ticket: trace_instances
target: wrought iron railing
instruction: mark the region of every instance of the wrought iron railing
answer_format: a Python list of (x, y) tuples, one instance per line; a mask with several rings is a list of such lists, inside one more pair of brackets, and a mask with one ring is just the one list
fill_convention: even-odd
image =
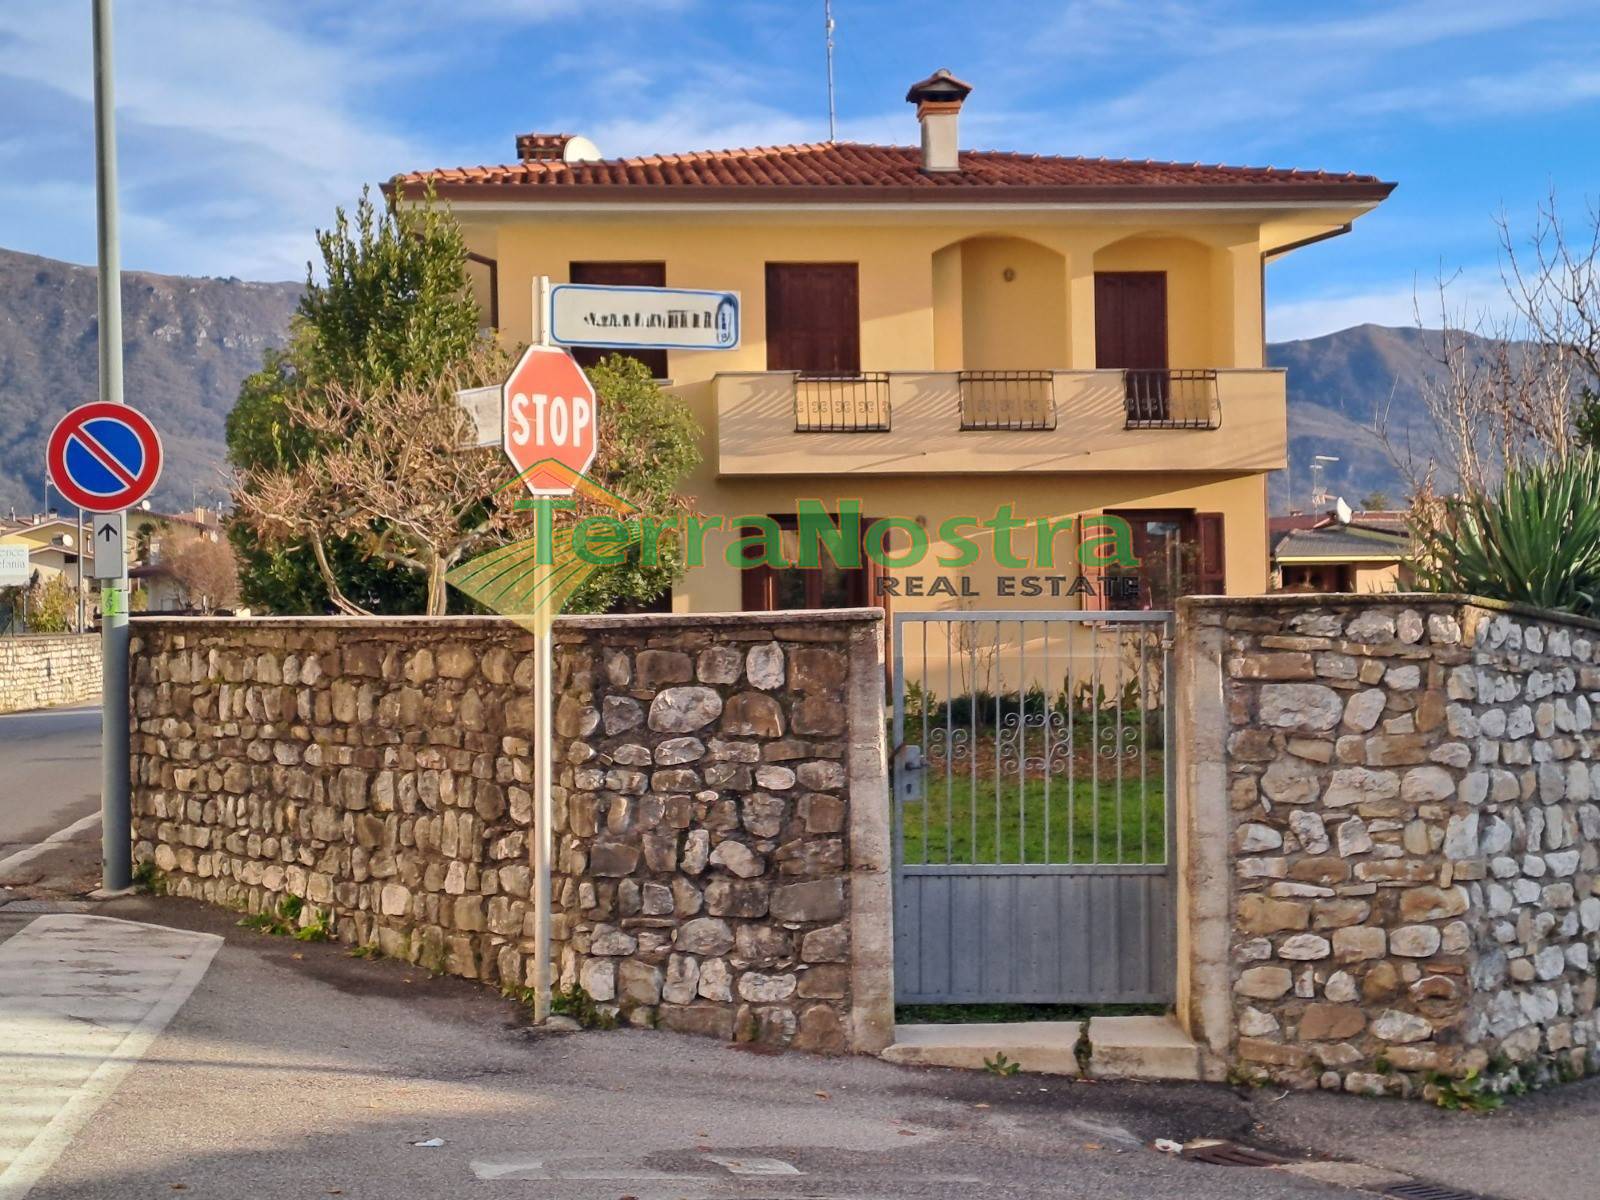
[(864, 372), (852, 375), (796, 374), (794, 399), (796, 432), (884, 432), (892, 428), (888, 372)]
[(958, 377), (960, 400), (960, 425), (963, 430), (1054, 430), (1056, 426), (1053, 372), (1045, 370), (1024, 371), (961, 371)]
[(1125, 373), (1126, 428), (1215, 429), (1221, 425), (1221, 409), (1216, 369), (1127, 369)]

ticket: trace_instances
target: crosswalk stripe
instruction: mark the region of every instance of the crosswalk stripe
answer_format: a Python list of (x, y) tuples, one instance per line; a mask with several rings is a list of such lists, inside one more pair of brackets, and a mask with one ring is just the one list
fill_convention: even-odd
[(82, 914), (52, 914), (39, 917), (0, 945), (0, 1174), (0, 1200), (23, 1200), (164, 1028), (199, 983), (222, 941), (218, 936)]

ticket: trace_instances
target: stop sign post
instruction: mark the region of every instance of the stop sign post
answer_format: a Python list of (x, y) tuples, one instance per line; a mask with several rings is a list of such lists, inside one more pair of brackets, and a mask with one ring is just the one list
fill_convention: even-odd
[[(598, 452), (597, 398), (594, 388), (568, 351), (545, 343), (542, 338), (525, 351), (501, 389), (502, 445), (525, 487), (536, 497), (570, 496), (575, 489), (575, 480), (591, 466)], [(534, 958), (534, 1021), (543, 1022), (549, 1015), (553, 984), (551, 924), (553, 835), (552, 658), (550, 627), (555, 611), (535, 613), (534, 632), (536, 732), (534, 741), (536, 809), (534, 847), (536, 934)], [(541, 280), (539, 304), (543, 306), (547, 282)]]
[(568, 351), (553, 346), (530, 345), (502, 387), (503, 447), (529, 492), (536, 496), (565, 496), (574, 492), (573, 476), (586, 472), (598, 454), (597, 403), (595, 389)]

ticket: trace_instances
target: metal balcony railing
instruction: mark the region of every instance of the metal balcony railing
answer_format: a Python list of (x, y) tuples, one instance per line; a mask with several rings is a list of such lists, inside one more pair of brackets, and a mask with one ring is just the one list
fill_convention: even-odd
[(1221, 423), (1221, 409), (1216, 369), (1127, 369), (1125, 373), (1126, 428), (1217, 429)]
[(1056, 429), (1056, 420), (1053, 371), (961, 371), (958, 376), (960, 400), (960, 426), (962, 430), (1006, 430), (1010, 431), (1051, 430)]
[(795, 378), (794, 408), (796, 432), (885, 432), (892, 428), (888, 372), (864, 372), (852, 375), (797, 374)]

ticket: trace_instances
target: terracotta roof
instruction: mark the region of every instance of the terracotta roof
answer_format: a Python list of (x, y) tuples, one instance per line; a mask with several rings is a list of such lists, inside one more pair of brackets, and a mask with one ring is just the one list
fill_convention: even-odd
[(1369, 527), (1335, 525), (1288, 532), (1274, 547), (1274, 558), (1280, 562), (1311, 559), (1385, 561), (1401, 559), (1410, 556), (1412, 545), (1409, 535)]
[(431, 181), (441, 197), (559, 200), (831, 200), (971, 202), (1269, 200), (1381, 201), (1395, 186), (1373, 176), (1271, 168), (1045, 156), (993, 151), (963, 151), (958, 172), (924, 173), (919, 148), (839, 142), (672, 154), (581, 162), (542, 159), (505, 165), (433, 169), (397, 175), (387, 186), (420, 187)]

